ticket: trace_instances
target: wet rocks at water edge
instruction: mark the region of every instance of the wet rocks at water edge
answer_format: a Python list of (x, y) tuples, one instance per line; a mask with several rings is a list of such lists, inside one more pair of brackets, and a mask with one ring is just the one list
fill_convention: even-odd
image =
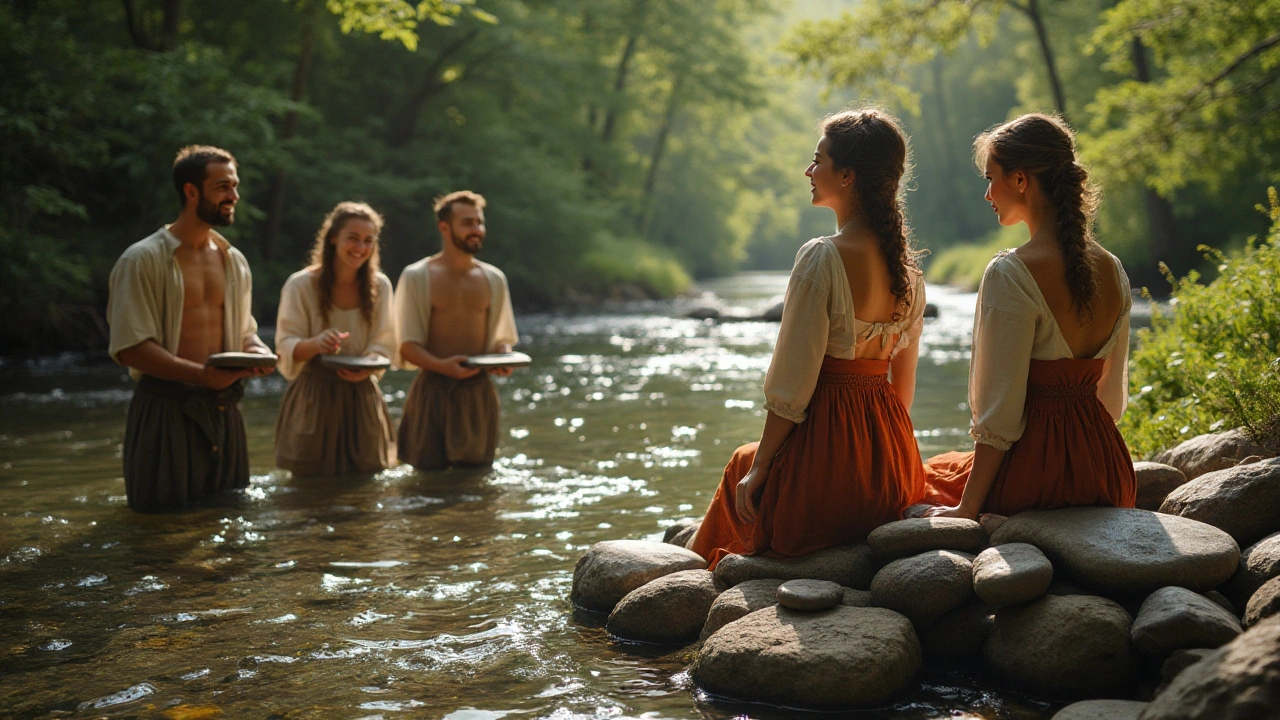
[(990, 634), (993, 625), (996, 608), (980, 601), (973, 597), (968, 602), (944, 615), (926, 627), (917, 630), (925, 659), (928, 663), (946, 666), (972, 666), (982, 661), (983, 648)]
[(1220, 606), (1207, 598), (1184, 588), (1176, 587), (1165, 587), (1151, 594), (1142, 604), (1131, 630), (1131, 636), (1134, 646), (1143, 653), (1155, 657), (1162, 657), (1176, 649), (1216, 648), (1232, 640), (1242, 632), (1240, 622)]
[(697, 638), (719, 593), (715, 586), (711, 572), (703, 569), (680, 571), (657, 578), (630, 592), (619, 601), (608, 617), (606, 628), (611, 635), (626, 640), (660, 644), (673, 644), (691, 641)]
[(706, 560), (691, 551), (668, 544), (641, 540), (617, 540), (596, 543), (579, 560), (575, 568), (570, 599), (575, 606), (598, 612), (610, 612), (624, 596), (654, 579), (680, 571), (706, 568)]
[(1137, 490), (1136, 508), (1157, 511), (1165, 497), (1176, 488), (1186, 483), (1188, 479), (1184, 473), (1176, 467), (1154, 462), (1134, 462)]
[(962, 553), (944, 550), (936, 550), (893, 561), (879, 571), (871, 582), (871, 601), (873, 606), (891, 609), (906, 616), (919, 628), (923, 628), (965, 602), (972, 594), (972, 561)]
[(1274, 532), (1280, 531), (1280, 457), (1204, 474), (1171, 492), (1161, 506), (1160, 512), (1190, 518), (1216, 527), (1230, 534), (1242, 547), (1246, 547)]
[(716, 598), (707, 615), (701, 634), (701, 639), (705, 639), (725, 625), (750, 613), (776, 604), (776, 591), (783, 581), (775, 579), (757, 579), (742, 582), (723, 592)]
[(1043, 595), (1053, 580), (1053, 566), (1041, 551), (1033, 545), (1022, 543), (1009, 543), (984, 550), (973, 562), (973, 582), (975, 593), (985, 602), (996, 606), (1018, 604), (1031, 601)]
[(1052, 720), (1138, 720), (1141, 714), (1147, 707), (1149, 703), (1126, 700), (1087, 700), (1074, 703), (1064, 708), (1053, 716)]
[(776, 589), (776, 598), (779, 604), (789, 609), (799, 611), (815, 611), (824, 610), (840, 604), (844, 594), (844, 588), (837, 583), (821, 580), (799, 579), (787, 581)]
[(987, 545), (987, 533), (977, 521), (960, 518), (912, 518), (884, 524), (871, 532), (866, 542), (879, 561), (886, 562), (932, 550), (955, 550), (976, 553)]
[(874, 565), (870, 550), (865, 546), (839, 546), (819, 551), (803, 557), (783, 559), (758, 556), (728, 555), (719, 562), (714, 571), (717, 585), (723, 588), (729, 588), (747, 580), (756, 579), (819, 579), (831, 581), (843, 586), (864, 589), (868, 588), (874, 572)]

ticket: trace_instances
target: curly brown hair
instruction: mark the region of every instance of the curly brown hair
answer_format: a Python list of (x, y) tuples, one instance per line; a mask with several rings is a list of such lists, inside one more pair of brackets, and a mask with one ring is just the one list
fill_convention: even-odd
[(974, 143), (976, 164), (981, 172), (988, 159), (994, 160), (1005, 173), (1024, 171), (1037, 179), (1053, 214), (1057, 239), (1064, 252), (1067, 285), (1080, 323), (1087, 326), (1092, 323), (1099, 286), (1098, 272), (1088, 248), (1094, 240), (1093, 227), (1100, 196), (1097, 186), (1089, 181), (1087, 170), (1076, 159), (1074, 133), (1062, 117), (1036, 113), (1024, 115), (992, 128), (978, 136)]
[[(826, 117), (821, 124), (821, 129), (828, 142), (827, 152), (836, 170), (853, 169), (854, 185), (859, 207), (876, 235), (890, 275), (890, 289), (895, 298), (897, 308), (906, 309), (914, 294), (909, 270), (918, 270), (921, 252), (913, 248), (911, 230), (906, 218), (906, 204), (901, 192), (903, 178), (908, 168), (908, 141), (897, 120), (886, 112), (873, 108), (847, 110)], [(902, 314), (895, 310), (893, 320), (899, 320)]]
[(309, 260), (309, 269), (320, 269), (317, 283), (323, 321), (327, 327), (333, 304), (332, 298), (335, 273), (336, 239), (350, 219), (360, 219), (370, 222), (374, 227), (373, 249), (368, 259), (357, 272), (361, 314), (366, 322), (371, 322), (378, 291), (377, 283), (373, 281), (380, 270), (380, 235), (384, 222), (383, 217), (369, 205), (361, 202), (344, 201), (337, 204), (326, 216), (318, 232)]

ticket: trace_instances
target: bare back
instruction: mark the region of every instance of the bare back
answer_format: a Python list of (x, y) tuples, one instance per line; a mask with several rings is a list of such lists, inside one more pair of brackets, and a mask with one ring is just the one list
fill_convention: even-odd
[(202, 364), (206, 362), (209, 355), (222, 352), (224, 347), (225, 264), (228, 259), (213, 241), (207, 241), (197, 249), (183, 244), (173, 252), (182, 273), (184, 288), (182, 321), (177, 353), (179, 357)]
[(431, 310), (426, 347), (427, 351), (440, 358), (462, 355), (477, 355), (487, 352), (486, 340), (491, 299), (491, 290), (485, 271), (477, 264), (460, 273), (454, 271), (433, 257), (427, 264), (430, 281), (430, 302)]
[(1101, 351), (1110, 338), (1116, 323), (1124, 309), (1126, 300), (1118, 274), (1119, 270), (1109, 254), (1098, 243), (1089, 243), (1088, 252), (1098, 277), (1098, 288), (1092, 320), (1088, 325), (1081, 325), (1066, 281), (1066, 264), (1061, 248), (1055, 242), (1033, 245), (1024, 245), (1013, 252), (1027, 268), (1040, 290), (1046, 304), (1052, 313), (1064, 340), (1075, 358), (1093, 358)]
[[(856, 319), (868, 323), (893, 323), (895, 311), (905, 315), (905, 311), (899, 308), (891, 291), (891, 277), (877, 239), (869, 235), (856, 235), (852, 237), (837, 235), (831, 239), (839, 253), (851, 293)], [(895, 344), (891, 341), (886, 347), (879, 335), (860, 342), (855, 352), (858, 358), (875, 359), (889, 358)]]

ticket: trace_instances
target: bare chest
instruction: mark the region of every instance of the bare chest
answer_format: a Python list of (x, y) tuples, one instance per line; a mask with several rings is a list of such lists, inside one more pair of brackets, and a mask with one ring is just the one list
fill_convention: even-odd
[(210, 246), (200, 250), (188, 250), (182, 247), (174, 253), (182, 274), (184, 290), (183, 304), (185, 313), (210, 308), (221, 308), (224, 304), (226, 284), (223, 255), (216, 247)]
[(490, 303), (490, 290), (487, 278), (483, 270), (475, 268), (462, 274), (456, 274), (442, 268), (430, 268), (431, 303), (433, 314), (462, 316), (488, 312)]

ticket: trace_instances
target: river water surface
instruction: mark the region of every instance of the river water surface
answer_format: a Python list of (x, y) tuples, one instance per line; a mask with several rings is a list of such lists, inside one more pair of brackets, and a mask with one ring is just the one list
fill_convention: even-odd
[[(659, 537), (672, 520), (702, 514), (733, 448), (760, 435), (762, 387), (777, 324), (679, 319), (680, 303), (662, 303), (611, 313), (518, 317), (524, 349), (536, 362), (498, 382), (504, 414), (498, 464), (491, 471), (418, 473), (403, 467), (372, 477), (298, 479), (273, 467), (272, 430), (284, 383), (278, 376), (253, 381), (243, 405), (249, 433), (253, 484), (223, 506), (177, 515), (139, 516), (126, 509), (120, 457), (131, 384), (121, 369), (107, 362), (66, 359), (0, 365), (0, 715), (5, 717), (334, 718), (668, 718), (793, 717), (792, 711), (726, 703), (692, 689), (685, 671), (693, 650), (622, 645), (607, 637), (600, 618), (575, 614), (567, 601), (575, 561), (590, 544), (607, 539)], [(974, 295), (930, 287), (941, 317), (926, 321), (913, 417), (924, 456), (966, 445), (965, 387)], [(1048, 718), (1047, 706), (998, 691), (978, 677), (927, 674), (915, 691), (892, 707), (851, 715), (860, 718)], [(786, 274), (746, 274), (704, 286), (731, 305), (756, 306), (785, 288)], [(393, 371), (382, 384), (397, 418), (412, 375)]]

